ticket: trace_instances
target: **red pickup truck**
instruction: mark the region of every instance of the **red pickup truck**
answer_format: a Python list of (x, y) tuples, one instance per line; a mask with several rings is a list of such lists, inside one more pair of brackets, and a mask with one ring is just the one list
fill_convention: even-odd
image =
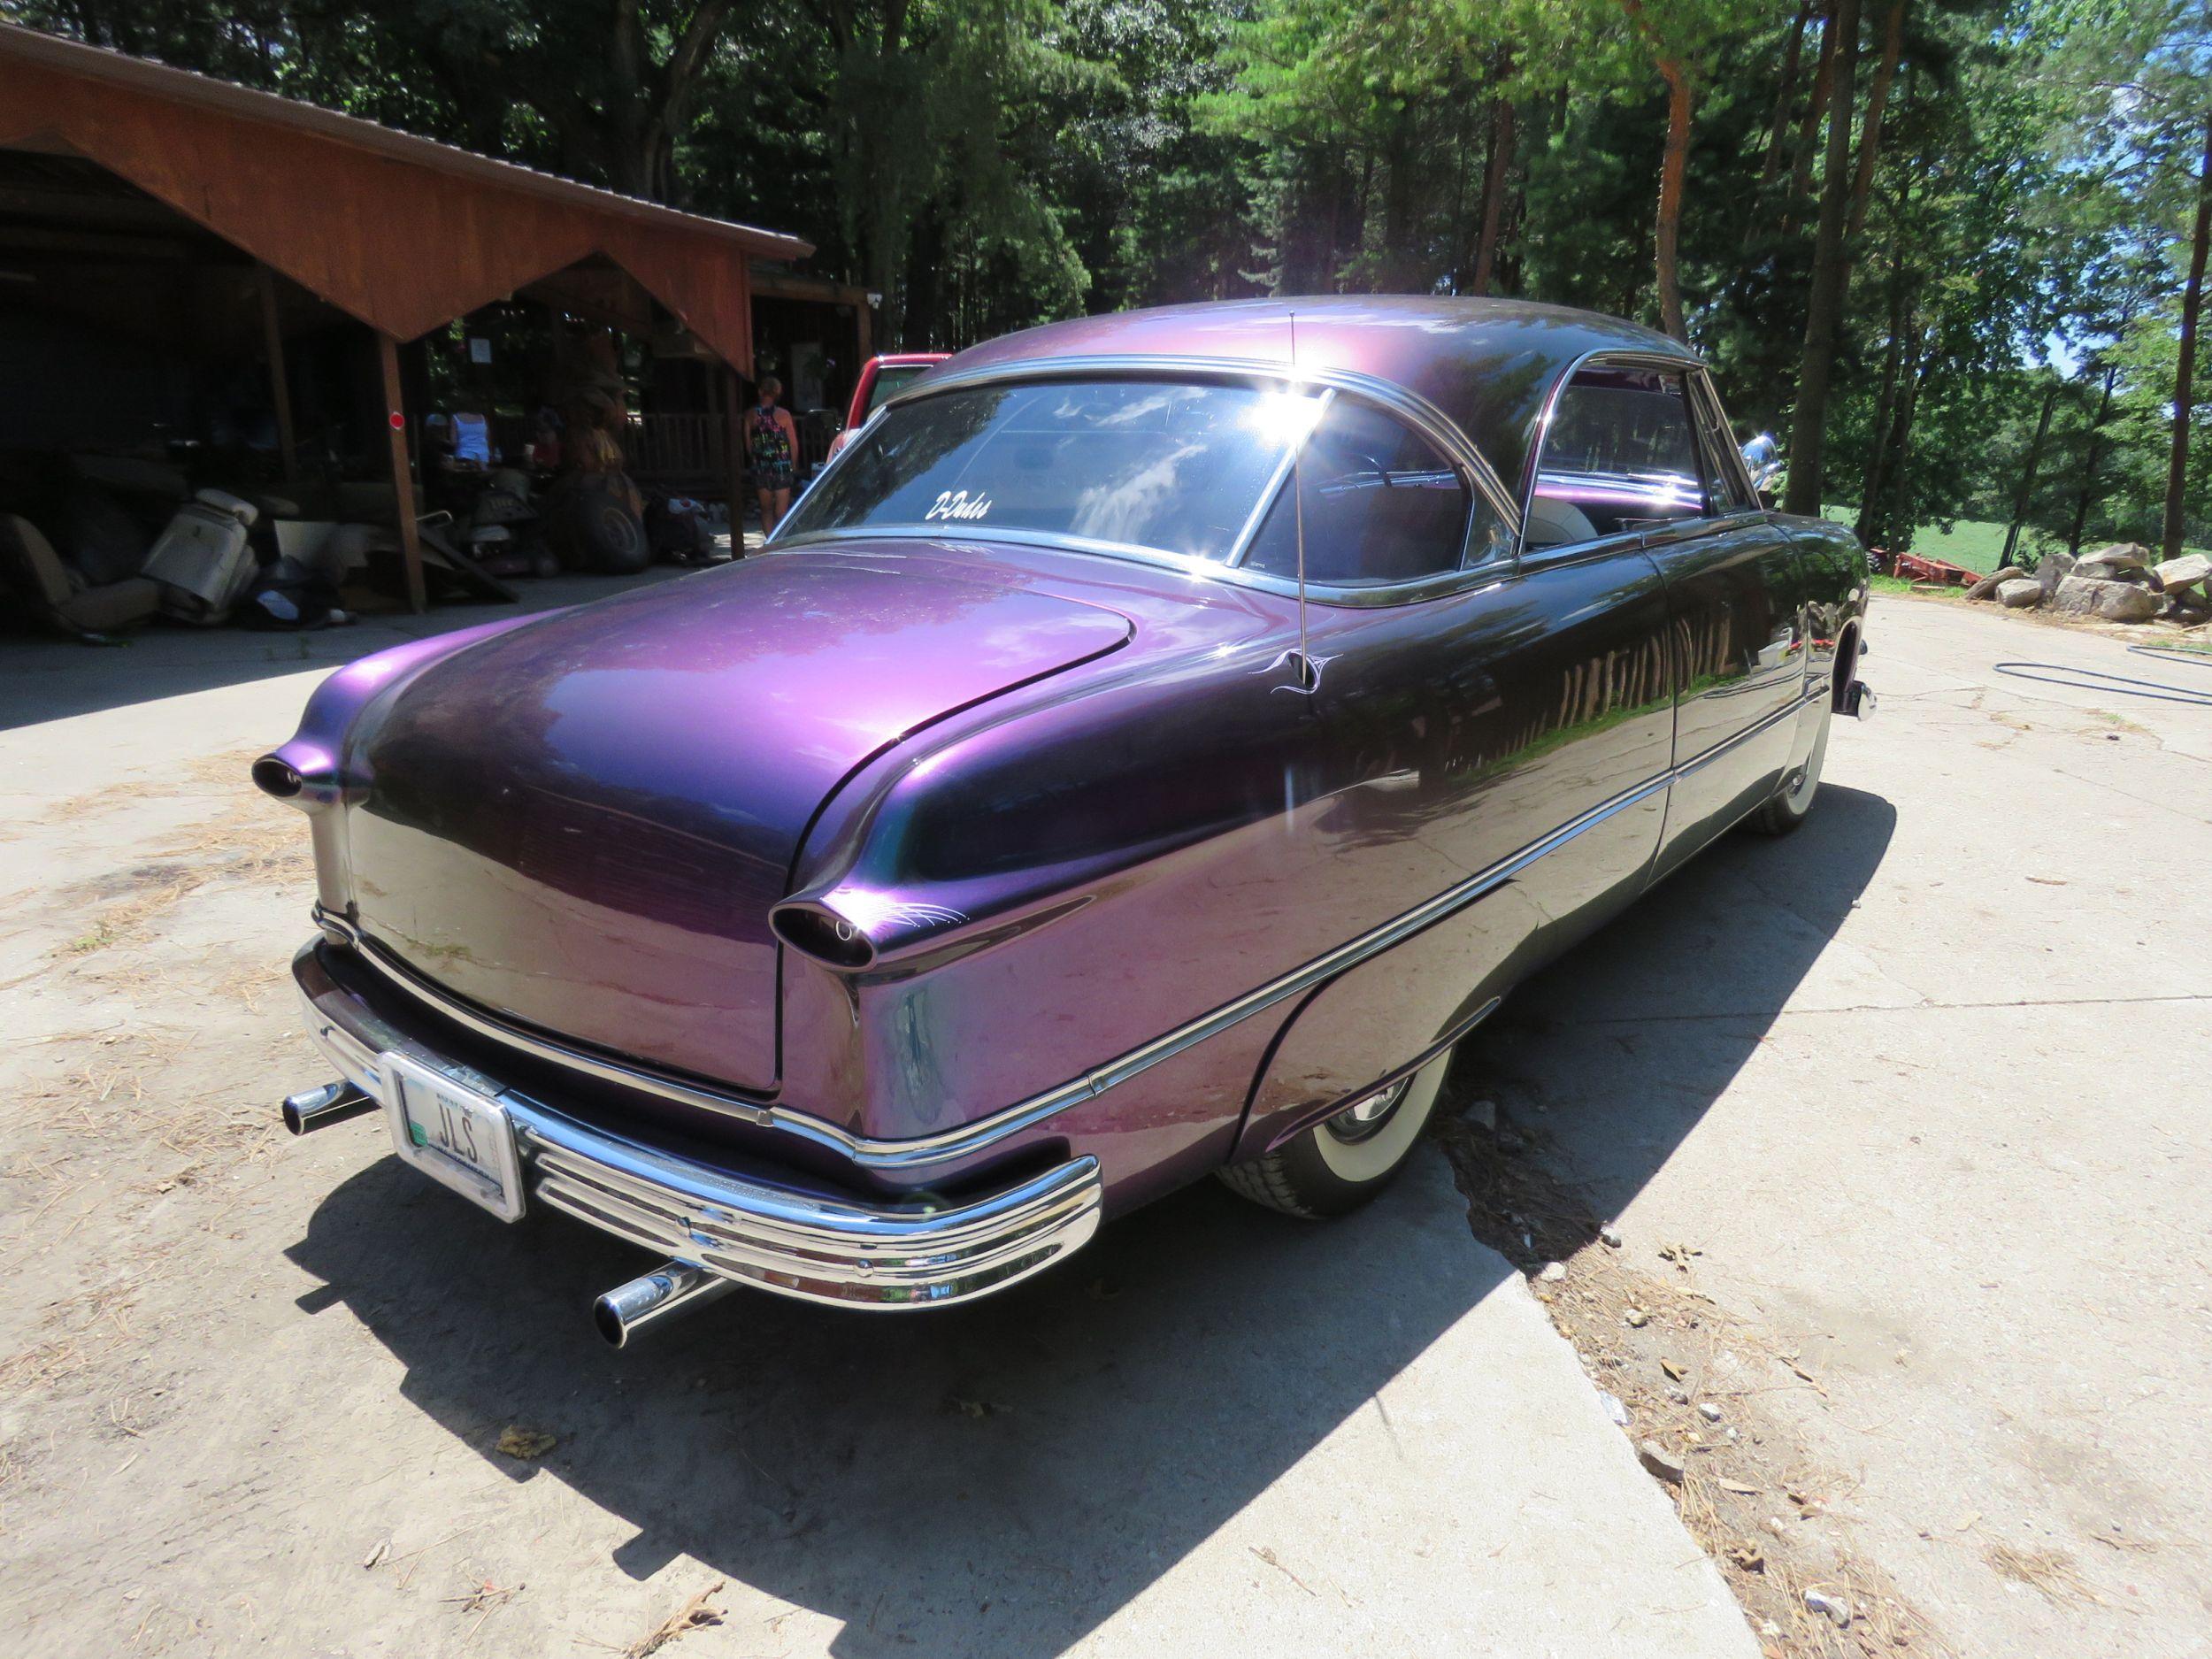
[(833, 457), (866, 421), (878, 406), (935, 365), (945, 361), (950, 353), (909, 353), (877, 356), (864, 365), (851, 400), (845, 426), (833, 439), (827, 454)]

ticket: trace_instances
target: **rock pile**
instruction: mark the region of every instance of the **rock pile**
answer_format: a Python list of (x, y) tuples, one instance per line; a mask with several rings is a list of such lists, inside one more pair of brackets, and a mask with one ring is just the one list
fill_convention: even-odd
[(2153, 565), (2148, 549), (2135, 544), (2111, 544), (2076, 560), (2059, 550), (2045, 554), (2033, 573), (2008, 565), (1969, 587), (1964, 596), (2017, 609), (2040, 607), (2057, 613), (2125, 622), (2141, 622), (2164, 617), (2185, 627), (2199, 627), (2212, 618), (2212, 558), (2195, 553)]

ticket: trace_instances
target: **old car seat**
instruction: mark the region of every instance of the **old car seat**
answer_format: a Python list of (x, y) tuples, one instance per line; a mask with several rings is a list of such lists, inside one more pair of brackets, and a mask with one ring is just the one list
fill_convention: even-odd
[(1525, 544), (1532, 549), (1570, 545), (1597, 539), (1599, 532), (1590, 517), (1574, 503), (1539, 494), (1531, 501), (1526, 521)]
[(17, 592), (35, 618), (59, 631), (80, 635), (136, 626), (153, 617), (159, 605), (160, 588), (142, 575), (104, 585), (89, 585), (59, 557), (43, 534), (26, 518), (12, 514), (0, 514), (0, 579)]

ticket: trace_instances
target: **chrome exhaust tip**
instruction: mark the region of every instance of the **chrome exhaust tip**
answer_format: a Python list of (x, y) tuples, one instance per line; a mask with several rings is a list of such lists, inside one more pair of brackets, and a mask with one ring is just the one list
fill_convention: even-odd
[(1847, 693), (1844, 712), (1861, 721), (1867, 721), (1872, 718), (1876, 711), (1877, 699), (1872, 688), (1862, 681), (1854, 680)]
[(281, 1102), (280, 1114), (286, 1129), (296, 1137), (376, 1110), (380, 1103), (349, 1080), (342, 1079), (289, 1096)]
[(623, 1348), (641, 1327), (670, 1315), (700, 1307), (737, 1286), (734, 1281), (690, 1263), (672, 1259), (658, 1268), (603, 1294), (593, 1304), (593, 1321), (601, 1336), (614, 1348)]

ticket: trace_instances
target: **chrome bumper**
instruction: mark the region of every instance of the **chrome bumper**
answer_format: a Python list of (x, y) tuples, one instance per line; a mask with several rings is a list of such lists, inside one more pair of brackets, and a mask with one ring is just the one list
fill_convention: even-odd
[(778, 1187), (593, 1127), (425, 1046), (396, 1027), (327, 975), (309, 947), (294, 960), (308, 1033), (339, 1072), (374, 1099), (384, 1098), (380, 1055), (399, 1053), (443, 1071), (499, 1100), (514, 1126), (529, 1197), (609, 1233), (726, 1279), (786, 1296), (861, 1309), (894, 1310), (940, 1306), (973, 1299), (1033, 1274), (1091, 1238), (1100, 1222), (1102, 1186), (1096, 1159), (1080, 1156), (1002, 1190), (941, 1205), (923, 1201), (879, 1205)]

